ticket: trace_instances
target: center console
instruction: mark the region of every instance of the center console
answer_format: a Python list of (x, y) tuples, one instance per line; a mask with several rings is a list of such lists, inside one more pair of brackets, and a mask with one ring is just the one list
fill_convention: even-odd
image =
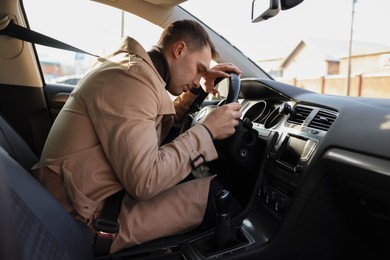
[(305, 168), (306, 164), (316, 147), (318, 140), (310, 138), (306, 136), (291, 133), (287, 133), (282, 135), (278, 142), (270, 153), (267, 159), (268, 161), (264, 171), (265, 179), (259, 191), (259, 195), (266, 207), (274, 213), (277, 217), (281, 218), (284, 212), (288, 206), (292, 198), (301, 175)]
[(309, 127), (311, 122), (321, 110), (317, 108), (305, 106), (304, 109), (308, 111), (305, 119), (302, 119), (300, 124), (291, 119), (292, 115), (284, 118), (277, 130), (278, 138), (268, 155), (264, 168), (264, 179), (258, 193), (261, 202), (263, 206), (279, 219), (282, 219), (292, 200), (295, 194), (300, 180), (306, 168), (316, 149), (327, 132), (313, 127)]

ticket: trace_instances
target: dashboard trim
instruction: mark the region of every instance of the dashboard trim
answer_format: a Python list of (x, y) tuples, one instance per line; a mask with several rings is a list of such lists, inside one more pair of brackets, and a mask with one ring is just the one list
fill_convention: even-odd
[(379, 158), (374, 157), (349, 151), (337, 148), (333, 148), (325, 153), (324, 158), (340, 163), (341, 163), (365, 170), (382, 175), (386, 176), (390, 176), (390, 161)]

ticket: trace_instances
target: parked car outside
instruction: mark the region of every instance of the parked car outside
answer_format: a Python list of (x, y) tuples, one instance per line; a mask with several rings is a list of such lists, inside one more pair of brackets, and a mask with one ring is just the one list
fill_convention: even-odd
[(82, 77), (82, 75), (65, 75), (67, 76), (56, 77), (58, 78), (53, 78), (52, 81), (54, 83), (62, 84), (73, 85), (73, 86), (77, 85), (80, 80)]

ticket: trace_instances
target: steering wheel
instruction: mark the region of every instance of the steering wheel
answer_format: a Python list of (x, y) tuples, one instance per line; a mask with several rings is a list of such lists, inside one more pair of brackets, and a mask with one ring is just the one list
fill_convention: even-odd
[[(246, 118), (247, 119), (241, 120), (236, 128), (236, 132), (228, 138), (221, 140), (215, 140), (214, 143), (217, 149), (220, 158), (225, 158), (225, 161), (229, 163), (235, 163), (243, 169), (255, 169), (259, 163), (258, 157), (256, 155), (262, 154), (263, 145), (260, 145), (257, 131), (252, 128), (250, 120)], [(182, 124), (181, 133), (182, 133), (192, 127), (203, 122), (209, 113), (219, 106), (237, 101), (239, 96), (241, 85), (240, 79), (238, 75), (234, 73), (231, 73), (229, 79), (228, 93), (225, 100), (218, 103), (218, 105), (209, 105), (200, 109), (202, 103), (208, 95), (203, 89), (191, 106), (185, 123)], [(215, 86), (224, 78), (217, 78), (214, 83)]]
[[(221, 102), (217, 105), (212, 105), (206, 106), (199, 110), (199, 111), (194, 117), (190, 126), (191, 127), (197, 124), (199, 124), (203, 122), (209, 113), (215, 109), (215, 108), (224, 104), (232, 103), (233, 102), (237, 102), (239, 96), (240, 88), (240, 79), (238, 75), (234, 73), (230, 73), (228, 88), (228, 94), (224, 102)], [(194, 101), (199, 108), (201, 103), (198, 102), (203, 102), (206, 97), (207, 97), (207, 92), (206, 95), (199, 94), (200, 98)], [(214, 85), (216, 85), (221, 82), (224, 78), (217, 78), (214, 83)]]
[[(234, 102), (237, 102), (240, 90), (240, 79), (238, 75), (234, 73), (231, 73), (230, 76), (229, 80), (229, 84), (228, 95), (224, 103), (226, 104)], [(216, 82), (220, 83), (219, 82), (221, 81), (221, 78), (217, 78)], [(218, 83), (214, 83), (216, 84)]]

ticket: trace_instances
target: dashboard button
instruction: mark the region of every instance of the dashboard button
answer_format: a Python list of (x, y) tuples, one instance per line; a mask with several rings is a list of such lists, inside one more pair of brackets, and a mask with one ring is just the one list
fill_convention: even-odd
[(277, 200), (275, 204), (275, 210), (279, 212), (283, 212), (286, 209), (288, 201), (284, 198), (281, 198)]
[(294, 173), (302, 173), (303, 169), (303, 166), (302, 165), (298, 165), (296, 166), (295, 166), (293, 170), (294, 170)]
[(265, 200), (267, 204), (274, 204), (276, 202), (277, 198), (277, 193), (273, 191), (272, 191), (268, 193)]

